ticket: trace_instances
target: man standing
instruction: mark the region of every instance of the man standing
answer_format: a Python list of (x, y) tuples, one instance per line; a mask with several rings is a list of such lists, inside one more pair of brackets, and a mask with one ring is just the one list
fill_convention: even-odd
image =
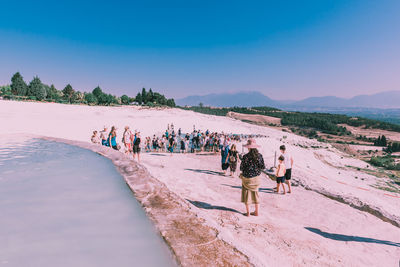
[(140, 145), (141, 141), (140, 136), (140, 132), (136, 132), (138, 133), (135, 133), (135, 136), (133, 142), (133, 157), (135, 160), (135, 157), (137, 154), (138, 162), (140, 162), (140, 149), (141, 151)]
[(286, 149), (285, 145), (281, 145), (280, 148), (281, 154), (284, 158), (284, 163), (286, 170), (285, 176), (285, 180), (288, 186), (288, 193), (291, 193), (291, 181), (290, 183), (291, 178), (293, 163), (294, 161), (291, 155), (286, 152)]
[(107, 141), (107, 128), (108, 127), (104, 126), (103, 131), (100, 131), (100, 136), (102, 145), (105, 146), (109, 146), (108, 142)]

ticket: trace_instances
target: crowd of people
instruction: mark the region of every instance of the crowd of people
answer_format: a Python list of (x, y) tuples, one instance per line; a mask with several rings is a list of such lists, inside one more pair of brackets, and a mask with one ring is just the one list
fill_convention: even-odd
[[(144, 138), (142, 143), (140, 139), (140, 132), (136, 131), (132, 132), (127, 125), (123, 134), (122, 141), (124, 151), (127, 155), (131, 153), (136, 154), (140, 153), (140, 148), (143, 148), (145, 152), (164, 152), (175, 153), (213, 152), (218, 154), (227, 143), (234, 142), (239, 142), (250, 137), (249, 135), (239, 134), (231, 134), (212, 132), (208, 130), (205, 131), (197, 130), (194, 125), (192, 133), (183, 133), (181, 129), (175, 130), (173, 123), (167, 125), (167, 128), (164, 133), (159, 135), (148, 136)], [(90, 141), (107, 146), (120, 151), (122, 147), (118, 144), (117, 139), (116, 127), (112, 126), (109, 132), (106, 125), (102, 131), (94, 131)], [(251, 137), (261, 137), (261, 135), (254, 135)], [(134, 152), (136, 147), (137, 153)]]
[[(136, 130), (133, 133), (127, 125), (122, 136), (123, 152), (128, 155), (131, 155), (140, 162), (140, 153), (143, 145), (145, 152), (167, 152), (171, 154), (176, 153), (186, 153), (203, 152), (220, 153), (221, 157), (221, 167), (225, 176), (229, 168), (231, 177), (236, 175), (238, 165), (240, 162), (240, 174), (239, 176), (242, 180), (242, 185), (241, 200), (246, 206), (246, 216), (254, 215), (258, 217), (259, 211), (259, 196), (258, 192), (261, 181), (261, 173), (265, 168), (265, 166), (262, 154), (258, 150), (259, 146), (254, 138), (266, 136), (258, 135), (230, 134), (196, 130), (194, 125), (192, 133), (183, 133), (180, 127), (176, 132), (173, 123), (167, 125), (166, 131), (158, 137), (155, 133), (152, 137), (145, 137), (142, 143), (140, 132)], [(282, 186), (283, 194), (286, 194), (285, 182), (289, 193), (293, 192), (290, 184), (293, 162), (293, 158), (286, 151), (286, 147), (283, 145), (279, 147), (281, 154), (278, 159), (279, 163), (276, 170), (276, 180), (277, 184), (275, 193), (279, 193)], [(94, 131), (91, 140), (94, 143), (109, 147), (116, 150), (121, 150), (122, 147), (117, 143), (117, 128), (112, 126), (110, 132), (105, 125), (101, 132)], [(243, 139), (248, 141), (243, 147), (248, 149), (248, 153), (241, 155), (237, 150), (236, 144), (242, 141)], [(255, 211), (250, 213), (250, 204), (255, 204)]]

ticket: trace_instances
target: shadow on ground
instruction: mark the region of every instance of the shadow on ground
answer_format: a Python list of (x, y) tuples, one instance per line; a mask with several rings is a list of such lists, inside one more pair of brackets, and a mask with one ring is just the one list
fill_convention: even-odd
[[(259, 192), (268, 193), (274, 194), (275, 192), (276, 191), (272, 188), (259, 188)], [(239, 186), (235, 186), (226, 184), (220, 184), (224, 186), (228, 186), (232, 188), (240, 189), (243, 187)]]
[(356, 236), (352, 236), (339, 234), (335, 234), (321, 231), (320, 229), (310, 227), (306, 227), (304, 228), (323, 237), (328, 238), (333, 240), (351, 242), (358, 242), (373, 243), (387, 245), (391, 246), (400, 247), (400, 243), (396, 243), (391, 241), (381, 240), (370, 238)]
[(189, 200), (190, 199), (185, 199), (193, 205), (199, 208), (210, 210), (217, 210), (228, 211), (237, 213), (241, 214), (243, 214), (235, 209), (229, 208), (222, 206), (215, 206), (205, 202)]
[(209, 170), (193, 169), (183, 169), (185, 170), (195, 172), (206, 174), (220, 176), (226, 176), (222, 173), (224, 172), (218, 172)]
[(208, 152), (204, 152), (202, 153), (195, 153), (196, 156), (210, 156), (217, 155), (217, 153)]
[(149, 155), (156, 156), (167, 156), (164, 154), (160, 154), (152, 153)]

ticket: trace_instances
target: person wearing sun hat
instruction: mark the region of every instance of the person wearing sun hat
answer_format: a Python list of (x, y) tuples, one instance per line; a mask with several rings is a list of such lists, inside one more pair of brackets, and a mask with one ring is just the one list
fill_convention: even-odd
[[(258, 191), (260, 184), (261, 180), (260, 176), (262, 171), (265, 167), (263, 156), (258, 152), (259, 145), (257, 145), (256, 140), (251, 138), (244, 147), (245, 147), (250, 151), (242, 157), (242, 161), (240, 167), (241, 172), (240, 177), (242, 180), (241, 203), (242, 202), (246, 205), (246, 216), (252, 215), (257, 216), (259, 215), (259, 196)], [(249, 207), (250, 204), (255, 204), (255, 211), (250, 214)]]

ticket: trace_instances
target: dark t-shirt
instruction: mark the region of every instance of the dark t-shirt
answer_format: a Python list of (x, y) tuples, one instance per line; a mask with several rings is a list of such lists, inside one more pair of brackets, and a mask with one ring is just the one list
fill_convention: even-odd
[(134, 143), (135, 147), (136, 146), (140, 145), (141, 140), (139, 139), (141, 138), (137, 137)]
[(240, 166), (240, 170), (241, 170), (244, 177), (248, 178), (252, 178), (260, 175), (261, 174), (261, 170), (265, 169), (265, 165), (264, 162), (263, 157), (259, 152), (255, 160), (254, 160), (248, 153), (244, 155)]
[[(235, 151), (230, 150), (229, 153), (229, 161), (231, 162), (235, 162), (237, 161), (238, 153), (239, 152)], [(232, 156), (235, 160), (232, 161), (231, 158)]]

